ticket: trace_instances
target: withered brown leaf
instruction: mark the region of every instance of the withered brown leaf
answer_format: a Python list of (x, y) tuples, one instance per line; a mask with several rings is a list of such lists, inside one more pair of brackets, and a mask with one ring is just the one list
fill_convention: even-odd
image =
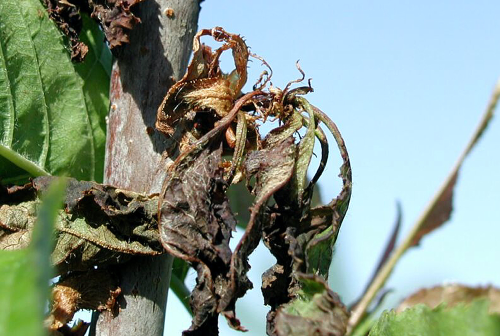
[(145, 0), (82, 0), (84, 1), (70, 0), (61, 1), (55, 0), (43, 0), (48, 12), (50, 18), (56, 23), (59, 28), (68, 38), (70, 44), (71, 54), (71, 60), (78, 62), (83, 61), (88, 51), (88, 46), (81, 41), (79, 37), (82, 27), (82, 20), (81, 13), (85, 13), (98, 22), (102, 29), (110, 49), (112, 50), (125, 44), (130, 43), (129, 34), (136, 24), (140, 23), (140, 19), (132, 13), (131, 7)]
[[(91, 182), (79, 182), (73, 179), (68, 179), (65, 201), (65, 210), (59, 212), (55, 226), (56, 231), (55, 235), (56, 239), (54, 250), (52, 254), (52, 262), (56, 266), (57, 274), (64, 274), (70, 271), (86, 271), (96, 266), (105, 266), (125, 262), (133, 255), (157, 255), (163, 252), (159, 239), (156, 220), (158, 196), (149, 197), (139, 194)], [(38, 194), (44, 191), (55, 177), (40, 177), (21, 187), (4, 188), (0, 194), (0, 249), (19, 249), (28, 246), (36, 217), (36, 210), (40, 202)]]
[[(225, 32), (221, 27), (210, 30), (204, 29), (196, 35), (193, 45), (194, 56), (184, 77), (171, 87), (157, 113), (156, 128), (179, 143), (179, 151), (166, 153), (175, 160), (167, 169), (167, 177), (160, 195), (160, 236), (163, 245), (168, 252), (191, 263), (198, 273), (197, 284), (191, 295), (191, 306), (195, 315), (190, 329), (183, 333), (187, 335), (202, 333), (217, 334), (217, 314), (223, 314), (232, 328), (244, 330), (234, 313), (235, 303), (252, 285), (246, 274), (249, 268), (248, 257), (262, 238), (278, 263), (263, 276), (263, 290), (266, 304), (271, 306), (268, 322), (268, 334), (276, 334), (275, 321), (276, 314), (284, 305), (295, 303), (309, 273), (327, 277), (334, 244), (350, 200), (351, 178), (349, 160), (343, 140), (334, 123), (323, 113), (299, 96), (312, 91), (311, 85), (290, 90), (291, 84), (301, 82), (305, 76), (301, 69), (302, 78), (289, 83), (283, 91), (271, 85), (265, 90), (271, 76), (263, 73), (254, 87), (256, 91), (246, 94), (240, 92), (247, 78), (246, 70), (249, 54), (245, 43), (239, 36)], [(338, 144), (344, 163), (341, 169), (343, 188), (338, 197), (327, 205), (310, 209), (314, 186), (322, 173), (328, 157), (328, 142), (318, 122), (323, 122), (329, 128)], [(233, 252), (229, 249), (230, 232), (236, 224), (226, 196), (227, 184), (236, 183), (244, 178), (255, 197), (244, 235)], [(314, 149), (315, 137), (319, 139), (322, 154), (321, 163), (312, 180), (307, 183), (306, 173)], [(221, 72), (219, 64), (219, 56), (231, 48), (236, 69), (228, 75)], [(272, 116), (281, 124), (261, 139), (257, 123), (264, 123)], [(200, 38), (207, 35), (224, 44), (215, 51), (200, 42)], [(296, 134), (304, 126), (308, 127), (306, 137), (297, 143)], [(213, 210), (222, 207), (227, 216), (217, 216)], [(216, 197), (212, 189), (218, 180), (220, 194)], [(345, 319), (338, 323), (338, 330), (345, 330)], [(231, 162), (223, 162), (223, 153), (231, 156)], [(228, 141), (227, 147), (221, 137), (225, 130)], [(268, 66), (262, 58), (251, 54)]]

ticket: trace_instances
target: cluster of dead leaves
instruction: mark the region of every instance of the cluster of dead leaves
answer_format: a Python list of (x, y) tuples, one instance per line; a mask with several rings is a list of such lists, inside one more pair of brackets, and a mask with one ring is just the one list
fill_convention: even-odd
[(79, 35), (82, 28), (82, 13), (89, 15), (98, 22), (102, 29), (111, 50), (130, 42), (129, 37), (130, 32), (139, 21), (141, 20), (132, 13), (131, 8), (144, 0), (43, 0), (50, 18), (57, 24), (61, 31), (65, 34), (69, 41), (71, 52), (71, 60), (79, 62), (83, 61), (88, 51), (88, 46), (80, 40)]
[[(246, 275), (250, 267), (248, 257), (262, 240), (276, 258), (276, 264), (264, 274), (262, 288), (266, 304), (271, 307), (267, 320), (269, 335), (343, 335), (346, 330), (348, 312), (336, 294), (330, 290), (326, 282), (335, 241), (349, 204), (351, 192), (351, 169), (345, 144), (335, 124), (302, 96), (312, 91), (311, 85), (291, 89), (291, 84), (303, 82), (304, 72), (299, 68), (303, 78), (291, 82), (282, 90), (269, 83), (273, 72), (264, 72), (249, 94), (241, 92), (247, 80), (247, 65), (250, 57), (255, 57), (267, 65), (260, 57), (251, 54), (242, 38), (218, 28), (200, 31), (194, 38), (193, 58), (184, 77), (171, 87), (158, 111), (156, 127), (177, 145), (166, 154), (173, 160), (166, 169), (166, 178), (160, 195), (147, 196), (94, 183), (69, 180), (63, 209), (59, 214), (55, 227), (56, 243), (51, 257), (60, 279), (53, 289), (54, 302), (47, 322), (52, 330), (63, 331), (77, 309), (117, 310), (115, 303), (120, 291), (113, 276), (113, 267), (128, 260), (132, 255), (156, 255), (166, 251), (178, 258), (190, 263), (197, 273), (197, 283), (191, 295), (191, 306), (194, 316), (191, 326), (184, 335), (200, 334), (217, 335), (218, 314), (225, 316), (230, 326), (238, 330), (245, 330), (236, 317), (235, 304), (253, 285)], [(0, 249), (22, 249), (29, 243), (39, 201), (37, 195), (47, 188), (51, 178), (37, 178), (25, 186), (0, 188)], [(322, 125), (330, 131), (337, 144), (343, 161), (340, 172), (343, 185), (338, 197), (326, 205), (313, 207), (311, 203), (315, 185), (323, 172), (329, 156), (329, 144)], [(229, 244), (238, 221), (231, 208), (231, 202), (227, 196), (228, 187), (239, 182), (244, 183), (254, 197), (244, 234), (233, 250)], [(227, 50), (232, 50), (235, 68), (229, 75), (221, 72), (219, 57)], [(321, 161), (311, 180), (306, 177), (315, 146), (319, 143)], [(222, 45), (215, 50), (200, 42), (201, 36), (210, 36)], [(276, 127), (263, 136), (258, 128), (267, 122), (275, 122)]]
[[(72, 320), (74, 313), (80, 309), (107, 310), (117, 311), (116, 298), (121, 291), (113, 274), (113, 267), (129, 260), (134, 255), (158, 255), (164, 252), (159, 241), (156, 218), (158, 197), (147, 197), (143, 195), (91, 182), (80, 182), (69, 178), (67, 185), (64, 209), (59, 212), (55, 225), (55, 243), (51, 258), (56, 271), (55, 275), (60, 276), (52, 290), (53, 301), (50, 313), (46, 321), (50, 331), (59, 331), (65, 334), (76, 334), (63, 331), (69, 328), (65, 325)], [(46, 190), (55, 177), (40, 177), (23, 186), (0, 187), (0, 250), (14, 250), (27, 247), (30, 243), (37, 212), (41, 202), (38, 196)], [(77, 329), (80, 331), (86, 329), (84, 324)]]
[[(167, 154), (176, 160), (167, 168), (167, 177), (160, 195), (160, 239), (165, 249), (174, 256), (190, 262), (197, 272), (197, 283), (192, 293), (191, 304), (194, 315), (192, 325), (184, 334), (197, 334), (201, 332), (217, 335), (217, 314), (224, 315), (232, 328), (244, 330), (235, 314), (235, 301), (253, 286), (245, 274), (249, 271), (248, 257), (262, 239), (277, 260), (276, 264), (263, 275), (263, 289), (266, 303), (272, 307), (268, 317), (268, 334), (273, 335), (294, 335), (293, 330), (303, 330), (302, 326), (308, 326), (309, 334), (324, 334), (341, 335), (345, 333), (348, 313), (336, 294), (331, 291), (326, 284), (334, 244), (349, 203), (351, 191), (351, 170), (345, 145), (335, 124), (322, 112), (301, 96), (313, 90), (310, 86), (289, 89), (291, 84), (301, 82), (304, 78), (291, 82), (283, 91), (270, 84), (271, 75), (265, 72), (254, 86), (253, 91), (245, 94), (241, 91), (247, 80), (247, 63), (251, 54), (242, 38), (218, 28), (200, 30), (194, 39), (193, 58), (184, 77), (171, 88), (158, 111), (156, 127), (167, 136), (176, 140), (179, 145)], [(338, 197), (327, 205), (311, 208), (311, 202), (314, 186), (322, 173), (328, 157), (328, 141), (319, 123), (324, 123), (336, 139), (343, 161), (340, 175), (343, 181), (343, 187)], [(255, 198), (250, 211), (250, 218), (243, 236), (233, 251), (229, 248), (229, 242), (236, 223), (226, 192), (229, 186), (244, 180)], [(321, 148), (321, 163), (311, 181), (307, 181), (307, 172), (317, 139)], [(304, 317), (294, 306), (299, 301), (305, 305), (328, 307), (326, 311), (313, 316)], [(235, 68), (230, 74), (223, 73), (219, 64), (221, 53), (232, 50)], [(263, 137), (259, 131), (259, 126), (267, 122), (277, 120), (280, 124)], [(223, 45), (215, 50), (199, 41), (202, 36), (210, 36)], [(305, 286), (316, 291), (310, 296), (303, 293)], [(306, 133), (299, 138), (302, 129)]]

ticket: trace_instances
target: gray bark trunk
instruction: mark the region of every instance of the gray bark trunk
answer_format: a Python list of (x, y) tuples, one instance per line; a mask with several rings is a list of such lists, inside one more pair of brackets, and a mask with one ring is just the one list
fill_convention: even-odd
[[(125, 189), (146, 193), (159, 193), (164, 176), (164, 166), (165, 162), (161, 163), (161, 155), (168, 144), (163, 136), (157, 132), (153, 132), (157, 109), (170, 86), (184, 75), (191, 49), (193, 36), (196, 32), (199, 10), (199, 0), (148, 0), (136, 6), (137, 14), (143, 22), (135, 27), (131, 36), (131, 44), (126, 46), (123, 54), (114, 65), (111, 76), (110, 99), (111, 106), (108, 123), (104, 182)], [(121, 267), (118, 274), (123, 295), (119, 313), (114, 316), (110, 311), (93, 315), (92, 335), (161, 336), (164, 328), (165, 312), (172, 260), (172, 256), (165, 255), (154, 258), (138, 257)], [(165, 12), (169, 8), (173, 9), (173, 16)]]

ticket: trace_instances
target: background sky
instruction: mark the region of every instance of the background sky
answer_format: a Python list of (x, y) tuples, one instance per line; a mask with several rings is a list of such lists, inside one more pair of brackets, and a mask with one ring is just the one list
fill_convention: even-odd
[[(294, 63), (299, 59), (306, 76), (313, 78), (314, 92), (306, 98), (327, 113), (336, 123), (343, 135), (350, 154), (353, 173), (353, 193), (350, 208), (339, 235), (330, 282), (333, 290), (338, 292), (346, 304), (352, 302), (362, 291), (387, 240), (396, 215), (396, 201), (400, 200), (403, 210), (402, 237), (407, 233), (421, 211), (445, 178), (472, 134), (485, 108), (500, 71), (500, 1), (248, 1), (205, 0), (203, 4), (198, 28), (221, 26), (230, 32), (243, 35), (252, 51), (265, 58), (274, 71), (273, 83), (282, 88), (291, 80), (299, 77)], [(394, 289), (385, 302), (389, 307), (419, 288), (452, 281), (473, 285), (500, 284), (500, 149), (500, 120), (497, 116), (462, 168), (455, 193), (452, 220), (423, 240), (422, 244), (405, 255), (388, 282), (388, 287)], [(273, 258), (261, 246), (250, 259), (252, 267), (250, 277), (256, 288), (237, 304), (238, 315), (249, 331), (246, 335), (264, 335), (267, 307), (263, 306), (260, 290), (260, 275), (273, 264)], [(172, 292), (169, 296), (165, 335), (178, 335), (190, 325), (190, 317)], [(323, 201), (328, 202), (340, 191), (340, 181), (337, 176), (341, 162), (336, 150), (331, 150), (329, 166), (320, 183)], [(262, 70), (259, 62), (252, 62), (249, 80), (252, 84)], [(239, 335), (226, 327), (225, 321), (220, 320), (221, 335)], [(194, 285), (193, 271), (187, 283)], [(227, 63), (222, 67), (230, 70), (233, 64)]]

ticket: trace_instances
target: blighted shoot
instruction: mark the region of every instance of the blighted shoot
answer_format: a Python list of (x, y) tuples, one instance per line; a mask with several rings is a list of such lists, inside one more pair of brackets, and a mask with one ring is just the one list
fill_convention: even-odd
[[(264, 274), (262, 288), (266, 302), (271, 308), (268, 318), (268, 333), (274, 335), (289, 335), (297, 323), (332, 330), (338, 336), (345, 332), (348, 313), (338, 296), (325, 285), (334, 244), (350, 200), (351, 188), (351, 169), (345, 144), (335, 124), (322, 112), (302, 96), (313, 91), (309, 81), (307, 86), (291, 88), (305, 79), (305, 73), (296, 62), (301, 77), (288, 83), (283, 90), (271, 85), (272, 69), (262, 57), (250, 53), (244, 39), (218, 27), (202, 30), (194, 37), (193, 58), (184, 77), (170, 88), (158, 111), (156, 125), (157, 129), (178, 143), (177, 148), (167, 154), (175, 161), (167, 167), (167, 175), (159, 199), (159, 228), (161, 244), (169, 253), (190, 263), (198, 273), (197, 283), (191, 295), (191, 307), (194, 315), (191, 327), (185, 331), (185, 335), (201, 333), (216, 334), (218, 314), (223, 314), (232, 328), (244, 330), (235, 314), (235, 302), (253, 285), (246, 275), (249, 268), (248, 257), (262, 239), (278, 262)], [(343, 162), (340, 175), (344, 184), (338, 197), (326, 205), (312, 208), (311, 203), (315, 185), (324, 170), (328, 157), (328, 142), (320, 123), (324, 123), (338, 144)], [(226, 194), (229, 185), (245, 180), (255, 198), (244, 234), (233, 251), (229, 246), (231, 235), (237, 224)], [(259, 59), (267, 68), (256, 81), (250, 93), (240, 92), (247, 81), (247, 65), (250, 56)], [(319, 295), (332, 309), (332, 313), (319, 316), (306, 316), (298, 308), (322, 304), (314, 295)], [(321, 162), (312, 180), (307, 181), (307, 173), (317, 139), (321, 148)], [(220, 56), (228, 50), (232, 51), (235, 69), (229, 74), (222, 73), (219, 62)], [(210, 36), (222, 45), (216, 50), (200, 42), (201, 36)], [(263, 136), (258, 127), (277, 120), (279, 125)], [(316, 288), (313, 295), (303, 295), (309, 288)], [(303, 128), (303, 137), (297, 137)]]

